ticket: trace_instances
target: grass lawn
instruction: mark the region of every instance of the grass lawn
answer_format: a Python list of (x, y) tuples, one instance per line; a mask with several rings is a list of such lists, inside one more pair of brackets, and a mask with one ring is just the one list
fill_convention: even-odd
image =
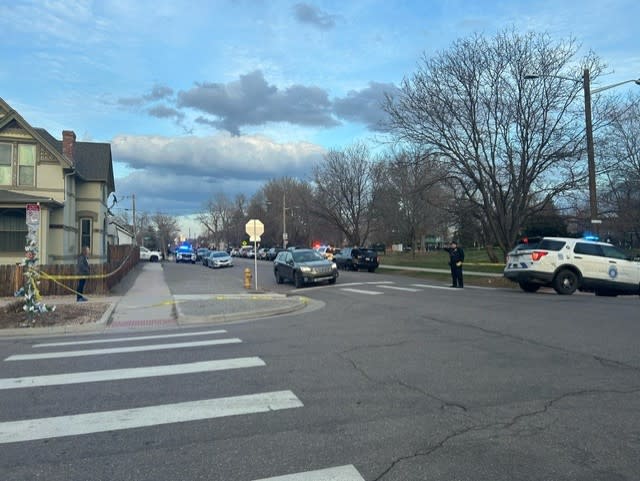
[[(448, 263), (449, 257), (447, 252), (442, 250), (438, 250), (425, 253), (420, 252), (400, 253), (390, 253), (380, 256), (380, 263), (388, 265), (394, 265), (412, 267), (418, 267), (442, 269), (449, 269)], [(498, 273), (502, 273), (504, 269), (504, 263), (491, 263), (486, 252), (483, 248), (469, 248), (464, 250), (465, 254), (465, 269), (481, 272)]]
[[(380, 255), (379, 259), (381, 264), (387, 266), (416, 267), (448, 270), (449, 254), (445, 251), (439, 250), (425, 253), (420, 252), (400, 253), (389, 253), (385, 255)], [(504, 264), (491, 263), (485, 250), (476, 248), (469, 248), (465, 250), (465, 260), (464, 267), (466, 271), (485, 272), (493, 274), (501, 274), (504, 269)], [(411, 271), (385, 268), (378, 271), (387, 274), (395, 274), (413, 277), (417, 279), (427, 279), (447, 285), (451, 284), (451, 277), (449, 273), (440, 273)], [(466, 285), (473, 285), (491, 287), (518, 287), (516, 284), (502, 277), (468, 275), (463, 277)]]

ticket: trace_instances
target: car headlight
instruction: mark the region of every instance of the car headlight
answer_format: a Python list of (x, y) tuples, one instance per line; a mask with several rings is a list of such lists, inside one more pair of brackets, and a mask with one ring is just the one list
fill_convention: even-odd
[(311, 268), (307, 266), (303, 266), (300, 268), (301, 272), (307, 273), (311, 272)]
[(337, 265), (334, 261), (331, 265), (332, 270), (336, 270), (337, 269)]

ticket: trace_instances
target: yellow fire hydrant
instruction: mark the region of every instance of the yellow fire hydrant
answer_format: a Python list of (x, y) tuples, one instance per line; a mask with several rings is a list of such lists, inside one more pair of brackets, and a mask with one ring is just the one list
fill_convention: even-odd
[(249, 289), (251, 288), (252, 280), (252, 273), (251, 269), (245, 267), (244, 272), (244, 287), (245, 289)]

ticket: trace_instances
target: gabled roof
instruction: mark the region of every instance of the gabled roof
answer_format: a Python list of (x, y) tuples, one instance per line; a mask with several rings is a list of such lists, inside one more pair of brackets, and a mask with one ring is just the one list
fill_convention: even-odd
[(0, 111), (5, 111), (6, 115), (0, 118), (0, 129), (8, 125), (12, 122), (16, 122), (32, 136), (58, 160), (64, 168), (75, 168), (76, 172), (81, 179), (87, 181), (95, 181), (106, 182), (108, 189), (108, 194), (115, 192), (115, 185), (112, 161), (111, 148), (109, 143), (75, 142), (73, 161), (64, 155), (62, 141), (58, 140), (43, 128), (34, 128), (0, 97)]
[(28, 132), (33, 137), (59, 161), (64, 168), (72, 168), (73, 166), (71, 161), (59, 151), (55, 148), (57, 147), (51, 141), (55, 140), (50, 134), (43, 129), (35, 129), (18, 113), (0, 97), (0, 110), (5, 111), (6, 115), (0, 119), (0, 129), (8, 125), (13, 122), (17, 122), (19, 126)]

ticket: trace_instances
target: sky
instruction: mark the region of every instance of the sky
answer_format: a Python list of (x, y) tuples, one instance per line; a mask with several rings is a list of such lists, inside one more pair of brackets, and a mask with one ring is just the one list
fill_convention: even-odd
[(373, 145), (380, 142), (384, 113), (379, 105), (385, 93), (393, 93), (419, 66), (421, 59), (448, 49), (458, 39), (480, 34), (490, 37), (503, 30), (544, 32), (561, 41), (573, 36), (582, 46), (581, 54), (593, 51), (610, 67), (594, 88), (640, 77), (640, 37), (636, 33), (640, 4), (637, 0), (488, 0), (463, 1), (323, 0), (170, 0), (0, 0), (0, 59), (0, 96), (33, 126), (45, 128), (59, 140), (63, 130), (74, 130), (78, 140), (111, 143), (118, 203), (114, 210), (129, 208), (134, 193), (138, 211), (179, 215), (183, 231), (199, 229), (194, 217), (216, 193), (222, 192), (233, 198), (238, 192), (250, 197), (268, 181), (285, 176), (309, 180), (312, 168), (330, 148), (341, 149), (357, 141)]

